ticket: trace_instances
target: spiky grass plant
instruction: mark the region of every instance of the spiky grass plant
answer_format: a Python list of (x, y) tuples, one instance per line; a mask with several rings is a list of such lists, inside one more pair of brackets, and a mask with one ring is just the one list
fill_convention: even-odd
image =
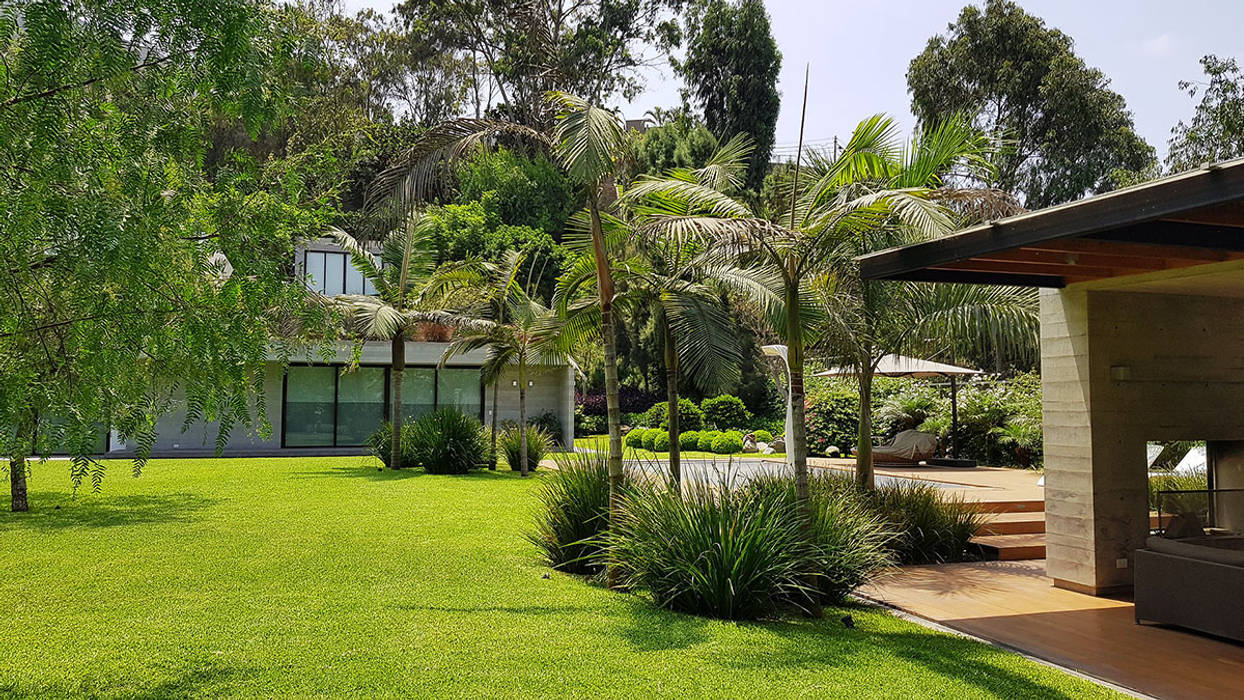
[(547, 562), (554, 568), (572, 573), (590, 575), (598, 573), (603, 566), (601, 559), (602, 542), (599, 537), (608, 529), (609, 489), (609, 476), (606, 453), (601, 452), (559, 453), (552, 456), (558, 468), (542, 480), (536, 494), (540, 504), (534, 529), (526, 538), (539, 548)]
[[(528, 471), (535, 471), (540, 463), (551, 448), (553, 443), (552, 437), (541, 428), (535, 425), (528, 425), (526, 429), (528, 446), (528, 456), (527, 461)], [(514, 425), (501, 432), (498, 439), (500, 449), (511, 469), (515, 471), (521, 471), (521, 446), (522, 432), (518, 426)]]
[(898, 564), (919, 564), (961, 561), (968, 557), (967, 550), (969, 541), (983, 523), (983, 516), (957, 495), (947, 493), (930, 484), (902, 482), (880, 485), (873, 492), (862, 494), (865, 504), (888, 523), (890, 528), (898, 533), (894, 543)]
[(408, 449), (413, 462), (432, 474), (461, 474), (488, 463), (489, 449), (482, 424), (476, 419), (451, 408), (443, 408), (424, 415), (409, 425), (409, 433), (404, 429), (402, 433), (403, 453)]

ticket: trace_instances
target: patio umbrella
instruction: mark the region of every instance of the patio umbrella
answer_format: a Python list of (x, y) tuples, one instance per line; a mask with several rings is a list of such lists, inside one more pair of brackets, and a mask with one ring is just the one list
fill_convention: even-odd
[[(883, 376), (923, 378), (944, 377), (949, 380), (952, 405), (951, 451), (957, 458), (957, 381), (957, 377), (983, 374), (980, 370), (967, 368), (894, 354), (883, 356), (874, 373)], [(814, 374), (819, 377), (854, 376), (855, 370), (847, 367), (836, 367)]]

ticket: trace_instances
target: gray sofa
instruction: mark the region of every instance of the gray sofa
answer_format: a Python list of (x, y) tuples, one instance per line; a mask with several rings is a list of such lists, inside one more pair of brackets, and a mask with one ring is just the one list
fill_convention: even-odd
[(1137, 621), (1174, 625), (1244, 642), (1244, 536), (1205, 536), (1180, 539), (1149, 537), (1145, 548), (1135, 552), (1134, 585), (1135, 612)]

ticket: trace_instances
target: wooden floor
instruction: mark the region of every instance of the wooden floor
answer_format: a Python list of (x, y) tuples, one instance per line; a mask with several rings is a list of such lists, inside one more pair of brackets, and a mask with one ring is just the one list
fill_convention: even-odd
[(1045, 575), (1044, 560), (1011, 562), (1003, 561), (903, 568), (860, 593), (915, 615), (1144, 694), (1161, 698), (1244, 698), (1244, 645), (1169, 628), (1135, 624), (1131, 602), (1093, 597), (1053, 587)]

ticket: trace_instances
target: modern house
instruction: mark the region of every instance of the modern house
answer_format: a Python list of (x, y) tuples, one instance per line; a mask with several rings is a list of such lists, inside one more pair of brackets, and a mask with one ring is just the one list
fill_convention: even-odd
[[(1196, 523), (1197, 537), (1223, 535), (1209, 544), (1239, 550), (1244, 501), (1234, 489), (1244, 488), (1244, 233), (1244, 161), (1231, 161), (1088, 199), (983, 224), (946, 237), (864, 256), (861, 265), (864, 278), (1040, 287), (1041, 343), (1046, 481), (1047, 572), (1056, 586), (1099, 595), (1132, 588), (1138, 557), (1154, 527), (1148, 500), (1147, 441), (1208, 440), (1210, 491), (1202, 492), (1216, 523)], [(1166, 590), (1196, 590), (1192, 563), (1169, 569), (1186, 580), (1167, 583)], [(1236, 595), (1244, 588), (1244, 569), (1214, 564)], [(1137, 580), (1138, 616), (1142, 596)]]
[[(291, 363), (287, 368), (274, 360), (268, 365), (265, 381), (266, 411), (273, 430), (268, 440), (239, 430), (231, 434), (223, 452), (230, 456), (335, 454), (362, 454), (365, 440), (390, 414), (389, 387), (390, 343), (369, 341), (363, 346), (358, 368), (349, 369), (353, 347), (349, 342), (336, 342), (333, 358)], [(482, 383), (480, 368), (487, 356), (482, 351), (451, 357), (444, 367), (438, 367), (447, 344), (447, 337), (427, 337), (406, 342), (406, 366), (403, 376), (403, 417), (408, 420), (439, 407), (453, 407), (490, 423), (493, 400), (493, 386)], [(375, 290), (351, 264), (348, 255), (328, 239), (320, 239), (297, 250), (296, 270), (307, 277), (313, 289), (324, 294), (373, 294)], [(529, 420), (549, 411), (557, 417), (563, 431), (555, 437), (565, 444), (573, 444), (574, 370), (568, 366), (528, 368), (527, 410)], [(153, 455), (214, 455), (217, 430), (215, 424), (198, 422), (183, 431), (185, 409), (171, 411), (160, 420)], [(519, 419), (517, 370), (502, 378), (497, 400), (499, 421)], [(114, 433), (107, 439), (108, 454), (121, 455), (133, 450)]]

